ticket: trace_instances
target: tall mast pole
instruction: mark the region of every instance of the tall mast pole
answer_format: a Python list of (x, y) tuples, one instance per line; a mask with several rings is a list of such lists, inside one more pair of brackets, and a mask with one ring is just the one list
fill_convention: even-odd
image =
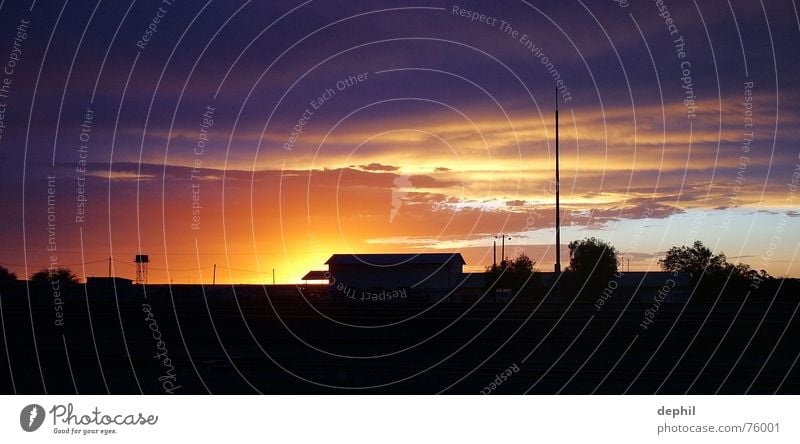
[(556, 260), (555, 267), (556, 279), (560, 274), (561, 270), (560, 249), (561, 242), (560, 241), (560, 191), (559, 140), (559, 121), (558, 98), (558, 90), (556, 87), (555, 108), (555, 138), (556, 168), (555, 172), (556, 214)]

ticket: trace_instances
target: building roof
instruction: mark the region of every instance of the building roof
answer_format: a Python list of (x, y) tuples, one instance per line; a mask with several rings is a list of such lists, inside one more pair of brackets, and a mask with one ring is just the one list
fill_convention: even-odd
[(302, 277), (302, 280), (306, 281), (311, 280), (330, 280), (330, 273), (327, 271), (316, 270), (312, 270)]
[(120, 277), (98, 277), (90, 276), (92, 277), (87, 277), (86, 281), (87, 285), (107, 286), (122, 285), (132, 285), (133, 280), (129, 279)]
[(409, 264), (443, 264), (448, 263), (454, 260), (461, 265), (467, 264), (460, 253), (397, 253), (393, 254), (334, 254), (324, 263), (328, 265), (356, 265), (379, 266), (391, 266)]

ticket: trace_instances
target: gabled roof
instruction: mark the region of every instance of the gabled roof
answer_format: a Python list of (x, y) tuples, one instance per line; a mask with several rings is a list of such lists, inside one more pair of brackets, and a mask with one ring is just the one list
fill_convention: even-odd
[(460, 253), (397, 253), (395, 254), (334, 254), (324, 263), (328, 265), (357, 265), (362, 264), (368, 266), (389, 266), (409, 264), (443, 264), (455, 261), (461, 265), (467, 264)]

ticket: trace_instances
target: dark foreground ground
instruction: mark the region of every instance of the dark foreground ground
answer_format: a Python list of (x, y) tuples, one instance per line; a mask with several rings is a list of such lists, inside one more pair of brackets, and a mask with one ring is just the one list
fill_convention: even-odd
[(153, 286), (116, 292), (110, 289), (75, 287), (54, 298), (50, 287), (29, 288), (19, 283), (0, 287), (0, 309), (2, 328), (0, 355), (0, 393), (37, 394), (157, 394), (169, 390), (179, 394), (419, 393), (576, 394), (683, 394), (800, 393), (800, 327), (795, 317), (798, 303), (773, 300), (660, 306), (647, 330), (639, 326), (651, 304), (628, 303), (627, 297), (617, 297), (599, 310), (589, 303), (515, 301), (511, 303), (492, 302), (435, 304), (425, 301), (335, 303), (310, 296), (306, 302), (295, 287), (228, 286), (215, 288), (195, 286)]

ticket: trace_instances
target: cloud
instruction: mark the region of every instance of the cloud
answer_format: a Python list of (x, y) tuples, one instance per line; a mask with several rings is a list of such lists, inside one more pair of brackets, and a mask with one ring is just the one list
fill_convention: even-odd
[(358, 168), (367, 171), (396, 171), (400, 169), (400, 167), (396, 166), (389, 165), (385, 165), (378, 163), (373, 162), (367, 165), (359, 165)]

